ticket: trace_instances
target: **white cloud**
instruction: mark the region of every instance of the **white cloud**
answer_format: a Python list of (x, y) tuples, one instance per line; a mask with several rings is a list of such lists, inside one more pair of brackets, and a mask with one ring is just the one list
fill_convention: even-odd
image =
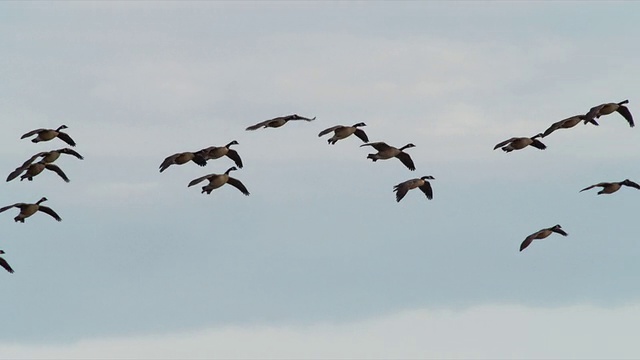
[(614, 308), (601, 308), (585, 305), (549, 309), (531, 308), (514, 305), (497, 306), (493, 305), (470, 308), (463, 311), (441, 310), (415, 310), (353, 323), (276, 326), (231, 326), (170, 335), (91, 339), (67, 345), (36, 346), (32, 344), (16, 345), (0, 345), (2, 357), (15, 359), (78, 358), (88, 359), (103, 358), (293, 358), (636, 358), (640, 356), (635, 329), (640, 317), (640, 304)]

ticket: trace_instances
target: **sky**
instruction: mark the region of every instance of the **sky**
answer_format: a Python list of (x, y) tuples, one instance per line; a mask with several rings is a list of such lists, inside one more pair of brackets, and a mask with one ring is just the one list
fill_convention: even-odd
[[(14, 180), (3, 185), (1, 206), (48, 197), (47, 204), (64, 219), (59, 223), (42, 213), (15, 224), (16, 208), (0, 214), (0, 247), (16, 273), (0, 273), (1, 296), (0, 358), (640, 358), (634, 335), (640, 316), (640, 289), (634, 285), (640, 273), (636, 189), (626, 187), (609, 196), (579, 189), (604, 181), (640, 180), (638, 135), (617, 112), (599, 119), (600, 126), (582, 125), (560, 130), (541, 140), (548, 149), (527, 148), (506, 154), (493, 146), (510, 137), (533, 136), (559, 120), (586, 112), (595, 105), (628, 99), (631, 113), (638, 113), (635, 79), (639, 78), (640, 3), (628, 2), (105, 2), (0, 2), (0, 142), (0, 167), (8, 174), (34, 153), (68, 146), (58, 139), (34, 144), (19, 137), (31, 129), (65, 126), (83, 160), (64, 155), (56, 161), (71, 180), (68, 184), (49, 171), (29, 182)], [(232, 142), (246, 166), (232, 173), (252, 193), (247, 197), (228, 184), (207, 195), (187, 185), (194, 178), (227, 170), (233, 163), (228, 157), (209, 161), (205, 168), (191, 163), (158, 171), (159, 164), (169, 155)], [(372, 162), (365, 157), (372, 151), (354, 136), (330, 145), (316, 134), (327, 127), (365, 122), (368, 139), (399, 147), (408, 143), (417, 171), (411, 172), (395, 159)], [(414, 189), (398, 204), (391, 188), (404, 180), (432, 175), (433, 201)], [(293, 121), (278, 129), (244, 130), (250, 124), (293, 113), (316, 118), (313, 122)], [(520, 244), (530, 233), (560, 223), (569, 236), (554, 234), (519, 253)]]

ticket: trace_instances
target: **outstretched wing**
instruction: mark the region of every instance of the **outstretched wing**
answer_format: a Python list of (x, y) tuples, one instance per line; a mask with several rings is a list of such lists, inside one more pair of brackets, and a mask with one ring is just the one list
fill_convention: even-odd
[(591, 189), (598, 186), (603, 187), (604, 187), (608, 185), (608, 183), (597, 183), (599, 184), (595, 184), (587, 187), (579, 191), (580, 192)]
[(53, 164), (45, 164), (45, 168), (52, 171), (56, 172), (65, 182), (70, 182), (70, 181), (64, 172), (57, 166)]
[(411, 180), (395, 185), (393, 191), (396, 192), (396, 201), (399, 202), (405, 197), (409, 190), (409, 188), (408, 184)]
[(16, 203), (11, 205), (10, 205), (0, 208), (0, 213), (5, 211), (11, 208), (16, 207), (20, 208), (23, 205), (25, 205), (25, 203)]
[(1, 266), (10, 273), (14, 273), (14, 271), (5, 259), (0, 257), (0, 266)]
[(364, 142), (367, 143), (369, 140), (366, 134), (363, 130), (360, 129), (356, 129), (354, 133), (354, 134)]
[(387, 149), (393, 148), (387, 144), (383, 142), (374, 142), (372, 143), (366, 143), (361, 145), (361, 147), (366, 146), (371, 146), (377, 150), (380, 151), (389, 150)]
[(34, 155), (29, 159), (24, 162), (21, 166), (16, 168), (13, 172), (9, 174), (6, 180), (8, 182), (14, 179), (30, 166), (37, 157), (48, 154), (45, 152), (41, 152), (39, 153)]
[(515, 140), (517, 138), (511, 138), (509, 139), (499, 143), (494, 146), (494, 150), (499, 148)]
[(58, 131), (58, 133), (57, 137), (59, 138), (71, 146), (76, 146), (76, 144), (72, 138), (67, 134), (63, 132)]
[(410, 170), (413, 171), (415, 170), (415, 166), (409, 154), (408, 154), (404, 152), (400, 152), (396, 157)]
[(555, 228), (557, 229), (552, 229), (552, 231), (562, 235), (564, 236), (568, 236), (568, 232), (567, 234), (563, 229), (559, 228)]
[(62, 220), (58, 214), (53, 210), (50, 208), (45, 206), (39, 205), (39, 206), (38, 210), (43, 212), (51, 216), (58, 221), (60, 221)]
[(243, 194), (248, 196), (249, 194), (249, 192), (245, 186), (238, 180), (234, 178), (230, 177), (229, 177), (227, 181), (227, 183), (233, 186), (242, 192)]
[(318, 137), (320, 137), (336, 130), (337, 129), (345, 127), (342, 125), (338, 125), (326, 129), (322, 131), (318, 134)]
[(635, 126), (632, 115), (629, 110), (626, 106), (620, 105), (616, 111), (624, 117), (628, 122), (631, 128)]
[(521, 244), (520, 246), (520, 250), (518, 251), (522, 251), (530, 245), (535, 238), (535, 235), (537, 235), (537, 233), (534, 233), (526, 238)]
[(195, 179), (191, 181), (188, 185), (188, 187), (190, 187), (199, 183), (203, 181), (204, 180), (216, 175), (217, 174), (209, 174)]
[(159, 167), (160, 168), (160, 172), (163, 172), (167, 168), (172, 165), (173, 165), (175, 160), (180, 154), (179, 153), (170, 156), (166, 158), (165, 159), (161, 164)]
[(199, 154), (194, 154), (194, 156), (192, 160), (195, 163), (200, 166), (206, 166), (207, 162), (206, 158), (203, 156)]
[(424, 185), (423, 185), (419, 187), (422, 192), (426, 195), (427, 199), (431, 200), (433, 198), (433, 194), (431, 184), (427, 181), (425, 181)]
[(566, 121), (570, 120), (571, 119), (575, 117), (569, 117), (569, 118), (561, 120), (553, 124), (544, 132), (542, 137), (546, 137), (547, 136), (556, 130), (562, 127)]
[(229, 149), (227, 152), (226, 156), (233, 160), (238, 168), (242, 168), (243, 166), (242, 160), (241, 159), (239, 155), (236, 150)]
[(624, 183), (625, 185), (638, 189), (640, 189), (640, 185), (630, 180), (626, 180)]
[(29, 137), (47, 129), (41, 128), (40, 129), (36, 129), (28, 132), (22, 135), (21, 138), (22, 139)]
[(269, 119), (271, 120), (266, 120), (251, 126), (247, 127), (246, 130), (253, 131), (251, 130), (256, 130), (266, 126), (269, 122), (273, 121), (273, 119)]
[(73, 150), (69, 148), (65, 148), (57, 150), (57, 152), (67, 154), (72, 155), (79, 159), (85, 159), (80, 154)]
[(530, 145), (537, 148), (542, 150), (546, 149), (546, 145), (539, 141), (540, 140), (534, 139), (532, 143)]

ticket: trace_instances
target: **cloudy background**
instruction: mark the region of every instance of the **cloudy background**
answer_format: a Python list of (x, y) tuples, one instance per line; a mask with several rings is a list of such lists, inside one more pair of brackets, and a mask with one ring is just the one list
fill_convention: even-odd
[[(36, 152), (67, 147), (59, 140), (35, 144), (18, 138), (31, 129), (66, 125), (85, 161), (66, 156), (56, 161), (72, 181), (68, 184), (49, 171), (30, 181), (4, 183), (1, 205), (36, 201), (43, 195), (64, 220), (59, 223), (42, 213), (14, 224), (15, 209), (0, 214), (1, 246), (16, 274), (0, 273), (2, 315), (0, 358), (88, 358), (476, 357), (623, 357), (640, 358), (636, 341), (640, 312), (637, 190), (627, 187), (608, 197), (578, 190), (601, 181), (640, 180), (638, 135), (618, 113), (601, 118), (599, 127), (580, 125), (543, 138), (547, 151), (530, 148), (507, 154), (492, 147), (511, 136), (533, 136), (560, 119), (587, 112), (592, 105), (629, 99), (631, 112), (637, 114), (640, 4), (628, 2), (454, 2), (6, 2), (0, 4), (0, 166), (7, 174)], [(185, 184), (203, 174), (223, 172), (234, 163), (226, 158), (211, 161), (203, 168), (187, 163), (158, 174), (158, 165), (170, 154), (226, 144), (233, 139), (246, 167), (233, 173), (251, 192), (249, 198), (227, 185), (206, 196)], [(398, 146), (411, 142), (416, 171), (411, 173), (396, 159), (372, 163), (355, 136), (330, 146), (316, 134), (329, 126), (366, 122), (368, 138)], [(416, 189), (396, 204), (391, 187), (399, 182), (425, 175), (433, 175), (434, 200), (429, 201)], [(291, 112), (318, 119), (313, 122), (292, 122), (281, 128), (246, 132), (246, 126)], [(570, 236), (553, 235), (518, 253), (520, 242), (532, 232), (560, 223)]]

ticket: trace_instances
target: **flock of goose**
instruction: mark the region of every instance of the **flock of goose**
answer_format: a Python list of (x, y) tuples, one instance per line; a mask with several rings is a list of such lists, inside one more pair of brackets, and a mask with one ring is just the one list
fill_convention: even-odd
[[(234, 140), (223, 146), (213, 146), (193, 152), (182, 152), (166, 157), (159, 167), (161, 173), (171, 166), (193, 162), (200, 166), (205, 166), (209, 160), (227, 157), (236, 164), (222, 174), (208, 174), (192, 180), (188, 183), (187, 188), (196, 185), (206, 180), (207, 184), (201, 188), (203, 193), (209, 194), (214, 190), (226, 184), (233, 186), (246, 196), (250, 194), (245, 185), (239, 180), (230, 176), (230, 172), (243, 167), (243, 163), (239, 153), (230, 147), (239, 144)], [(616, 112), (623, 116), (632, 128), (634, 125), (633, 117), (626, 105), (628, 100), (617, 103), (606, 103), (593, 107), (585, 115), (576, 115), (554, 123), (543, 132), (531, 137), (513, 137), (495, 145), (494, 150), (500, 148), (507, 153), (531, 146), (543, 150), (547, 147), (537, 138), (544, 138), (559, 129), (572, 128), (581, 122), (598, 126), (596, 119)], [(360, 147), (371, 146), (378, 152), (366, 156), (374, 162), (396, 158), (412, 172), (416, 169), (412, 159), (405, 150), (415, 146), (412, 142), (398, 148), (389, 145), (384, 142), (369, 142), (368, 136), (362, 129), (366, 124), (361, 122), (351, 126), (339, 125), (327, 128), (319, 133), (319, 137), (333, 133), (327, 143), (332, 145), (339, 141), (354, 135), (364, 142)], [(7, 181), (13, 180), (19, 176), (21, 181), (25, 179), (30, 181), (45, 170), (53, 171), (65, 181), (70, 181), (61, 168), (53, 164), (63, 153), (83, 160), (80, 154), (69, 148), (36, 153), (8, 175)], [(53, 209), (40, 204), (46, 200), (46, 196), (34, 203), (17, 203), (0, 208), (0, 213), (14, 207), (20, 210), (14, 221), (24, 223), (25, 219), (40, 211), (61, 222), (61, 218)], [(428, 175), (404, 181), (394, 186), (396, 201), (400, 202), (410, 190), (418, 188), (423, 192), (427, 199), (433, 199), (433, 191), (429, 180), (434, 180), (433, 176)], [(61, 131), (68, 127), (63, 125), (55, 129), (38, 129), (30, 131), (21, 136), (21, 140), (36, 135), (31, 142), (36, 143), (57, 138), (72, 146), (77, 145), (68, 134)], [(314, 121), (316, 117), (308, 118), (295, 114), (273, 118), (245, 128), (250, 131), (266, 128), (278, 128), (293, 120)], [(598, 187), (603, 187), (597, 194), (612, 194), (624, 186), (640, 189), (640, 185), (628, 179), (617, 182), (603, 182), (586, 187), (579, 192)], [(569, 235), (558, 225), (542, 229), (526, 237), (520, 246), (520, 252), (528, 247), (533, 241), (546, 238), (555, 232), (564, 236)], [(14, 272), (6, 260), (0, 256), (0, 265), (10, 273)], [(0, 254), (6, 253), (0, 249)]]

